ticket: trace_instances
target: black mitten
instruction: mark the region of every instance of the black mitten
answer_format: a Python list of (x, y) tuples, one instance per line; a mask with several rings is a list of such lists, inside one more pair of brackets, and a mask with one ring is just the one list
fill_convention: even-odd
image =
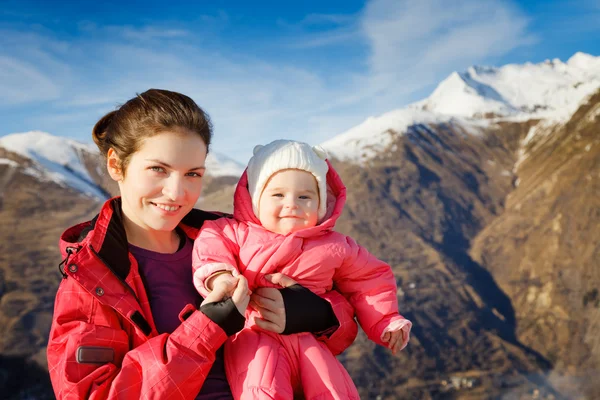
[(282, 334), (291, 334), (303, 332), (319, 333), (332, 328), (339, 326), (339, 322), (329, 302), (299, 284), (296, 284), (286, 288), (279, 289), (282, 295), (286, 314), (286, 325)]
[(221, 327), (225, 332), (229, 336), (233, 335), (238, 332), (244, 327), (245, 319), (239, 312), (232, 299), (228, 298), (227, 300), (211, 303), (201, 305), (200, 310), (203, 313), (210, 319)]

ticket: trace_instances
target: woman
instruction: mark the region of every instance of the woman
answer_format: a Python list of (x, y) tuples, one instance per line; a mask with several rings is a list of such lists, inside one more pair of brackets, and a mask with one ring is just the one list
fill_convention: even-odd
[[(152, 89), (130, 100), (98, 121), (93, 130), (93, 138), (106, 159), (109, 174), (118, 184), (121, 196), (107, 201), (96, 218), (66, 230), (61, 237), (63, 279), (56, 295), (55, 309), (48, 347), (49, 370), (56, 397), (101, 399), (116, 398), (231, 399), (231, 394), (225, 377), (221, 345), (244, 326), (243, 314), (250, 300), (247, 282), (241, 277), (224, 290), (212, 292), (200, 306), (201, 299), (193, 286), (191, 269), (192, 243), (204, 221), (220, 217), (193, 208), (201, 192), (205, 160), (212, 135), (209, 117), (188, 97), (178, 93)], [(320, 338), (337, 355), (354, 340), (357, 330), (350, 305), (337, 292), (330, 292), (322, 299), (283, 276), (278, 275), (271, 278), (273, 284), (281, 284), (284, 289), (262, 288), (252, 294), (253, 306), (260, 312), (257, 326), (277, 333), (320, 332)]]

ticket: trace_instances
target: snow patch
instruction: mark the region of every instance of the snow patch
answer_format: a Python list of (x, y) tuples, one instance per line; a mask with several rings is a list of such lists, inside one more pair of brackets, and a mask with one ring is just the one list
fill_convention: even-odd
[(595, 120), (598, 115), (599, 117), (600, 113), (600, 103), (598, 103), (588, 112), (587, 117), (587, 121), (591, 122)]
[(448, 117), (417, 109), (407, 108), (389, 112), (378, 117), (370, 117), (361, 124), (321, 144), (327, 151), (338, 159), (359, 162), (363, 162), (387, 149), (397, 136), (405, 134), (408, 128), (415, 124), (439, 123), (448, 121)]
[(518, 156), (514, 166), (513, 171), (515, 173), (523, 162), (528, 158), (526, 147), (530, 150), (532, 146), (535, 146), (535, 142), (552, 134), (559, 126), (555, 121), (547, 120), (542, 120), (530, 128), (525, 138), (521, 141), (520, 148), (518, 151)]
[(536, 133), (538, 132), (539, 126), (541, 123), (541, 122), (531, 127), (528, 132), (525, 138), (522, 140), (521, 145), (524, 146), (525, 146), (531, 142), (534, 137), (536, 137)]
[(27, 167), (27, 168), (23, 170), (24, 174), (31, 176), (39, 180), (48, 180), (47, 178), (42, 171), (39, 170), (32, 167)]
[(0, 158), (0, 165), (8, 165), (12, 167), (18, 167), (18, 163), (12, 160), (4, 158)]
[(516, 174), (520, 166), (528, 157), (528, 155), (525, 150), (522, 146), (518, 151), (517, 159), (513, 167), (513, 173)]
[(493, 121), (491, 120), (482, 119), (464, 118), (455, 117), (451, 119), (452, 125), (459, 128), (463, 131), (471, 136), (480, 136), (487, 129), (492, 125)]

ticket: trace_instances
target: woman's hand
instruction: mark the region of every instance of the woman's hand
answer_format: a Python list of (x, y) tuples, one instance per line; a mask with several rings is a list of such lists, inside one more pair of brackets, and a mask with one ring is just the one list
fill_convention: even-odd
[[(286, 326), (286, 316), (282, 293), (276, 288), (258, 288), (252, 294), (250, 300), (251, 306), (259, 312), (261, 318), (255, 318), (255, 323), (261, 328), (276, 333), (282, 333)], [(288, 287), (297, 284), (294, 280), (280, 273), (270, 275), (266, 275), (265, 279), (271, 283), (284, 287)]]

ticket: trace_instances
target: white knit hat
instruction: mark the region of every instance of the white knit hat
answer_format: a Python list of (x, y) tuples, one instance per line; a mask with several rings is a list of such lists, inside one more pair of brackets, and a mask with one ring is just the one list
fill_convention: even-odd
[(326, 177), (328, 170), (328, 166), (326, 162), (327, 154), (325, 150), (319, 146), (312, 147), (306, 143), (289, 140), (276, 140), (266, 145), (256, 145), (253, 152), (254, 156), (250, 160), (247, 167), (248, 189), (252, 200), (253, 210), (258, 218), (258, 206), (261, 195), (270, 177), (277, 172), (286, 169), (298, 169), (312, 173), (317, 182), (319, 194), (318, 220), (320, 221), (326, 214), (327, 200), (327, 186)]

